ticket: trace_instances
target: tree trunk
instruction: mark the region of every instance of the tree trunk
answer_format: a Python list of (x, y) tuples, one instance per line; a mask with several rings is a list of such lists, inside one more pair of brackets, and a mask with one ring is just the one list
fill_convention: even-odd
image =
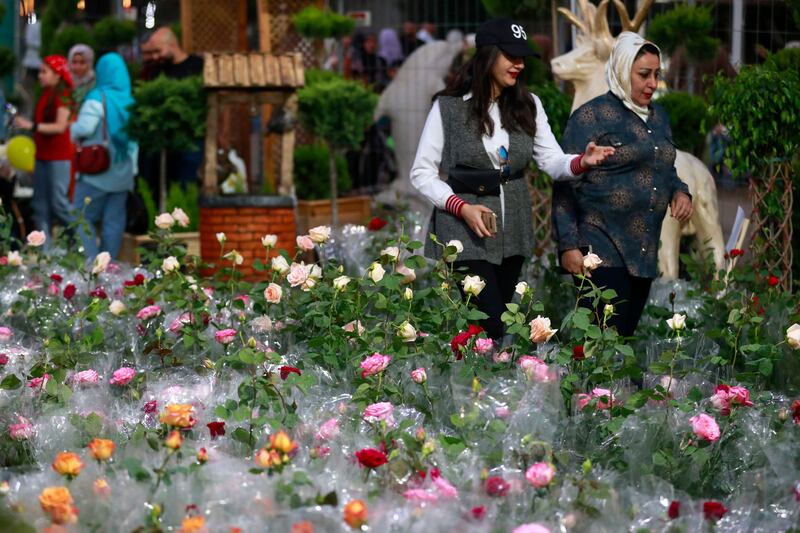
[(329, 146), (329, 166), (330, 184), (331, 204), (332, 224), (332, 228), (336, 228), (338, 225), (338, 207), (337, 203), (338, 191), (337, 184), (338, 186), (338, 180), (336, 166), (336, 152), (333, 146)]
[(167, 154), (166, 150), (161, 150), (160, 157), (160, 165), (159, 188), (159, 212), (163, 213), (166, 210), (167, 196), (166, 175), (167, 171)]

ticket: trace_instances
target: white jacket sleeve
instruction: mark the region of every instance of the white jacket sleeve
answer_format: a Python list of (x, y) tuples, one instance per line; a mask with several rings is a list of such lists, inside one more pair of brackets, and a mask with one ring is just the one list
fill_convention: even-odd
[(452, 188), (440, 178), (440, 171), (439, 166), (441, 162), (444, 139), (443, 125), (439, 103), (435, 101), (429, 113), (421, 136), (413, 165), (410, 172), (410, 179), (412, 184), (417, 190), (437, 207), (443, 209), (447, 200), (453, 193)]
[(533, 157), (539, 168), (550, 176), (554, 181), (577, 180), (581, 176), (574, 174), (571, 169), (571, 162), (578, 154), (565, 154), (556, 140), (549, 125), (548, 118), (539, 97), (534, 94), (533, 97), (537, 108), (536, 121), (536, 132), (534, 140), (534, 150)]

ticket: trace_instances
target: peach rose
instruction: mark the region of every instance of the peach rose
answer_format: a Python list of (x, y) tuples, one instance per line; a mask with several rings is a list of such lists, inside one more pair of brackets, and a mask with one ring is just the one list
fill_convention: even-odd
[(78, 512), (77, 508), (73, 504), (73, 500), (69, 491), (66, 487), (48, 487), (43, 490), (39, 496), (40, 505), (43, 511), (49, 515), (53, 523), (61, 525), (68, 524), (73, 524), (77, 522)]
[(173, 427), (182, 428), (186, 428), (193, 427), (196, 423), (194, 416), (194, 407), (189, 404), (169, 404), (165, 406), (165, 411), (160, 414), (160, 422)]
[(281, 302), (282, 296), (282, 288), (278, 285), (274, 283), (270, 283), (264, 291), (264, 297), (268, 303), (277, 304)]
[(33, 247), (38, 247), (43, 245), (46, 240), (46, 236), (44, 232), (40, 231), (31, 231), (27, 236), (27, 244)]
[(530, 322), (530, 339), (533, 343), (540, 344), (549, 340), (558, 330), (556, 329), (551, 329), (551, 324), (550, 319), (539, 315)]

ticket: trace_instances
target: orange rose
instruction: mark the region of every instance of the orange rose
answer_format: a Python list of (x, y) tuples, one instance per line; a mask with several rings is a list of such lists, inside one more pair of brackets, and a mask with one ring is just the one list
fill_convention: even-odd
[(314, 527), (312, 523), (308, 521), (303, 521), (292, 524), (291, 529), (291, 533), (314, 533)]
[(368, 513), (367, 507), (364, 501), (359, 499), (348, 501), (344, 508), (344, 521), (352, 528), (356, 529), (367, 523)]
[(52, 465), (53, 469), (60, 474), (71, 478), (77, 476), (80, 472), (84, 465), (77, 454), (70, 452), (59, 452), (56, 456)]
[(105, 479), (99, 478), (94, 481), (93, 486), (93, 491), (95, 495), (101, 496), (105, 496), (110, 495), (111, 491), (110, 487)]
[(281, 430), (275, 434), (270, 435), (270, 448), (272, 449), (288, 455), (296, 451), (298, 444), (292, 440), (284, 430)]
[(202, 516), (191, 516), (183, 519), (181, 528), (178, 533), (203, 533), (208, 531), (205, 525), (205, 518)]
[(167, 437), (165, 441), (165, 445), (172, 450), (176, 450), (180, 448), (183, 442), (183, 438), (179, 431), (173, 430)]
[(196, 421), (194, 417), (194, 406), (187, 404), (167, 404), (165, 410), (160, 416), (160, 422), (174, 427), (183, 428), (193, 427), (195, 425)]
[(65, 487), (48, 487), (41, 492), (39, 499), (42, 510), (49, 515), (52, 521), (56, 524), (73, 524), (77, 522), (78, 510), (74, 507), (72, 498), (69, 490)]
[(112, 455), (115, 449), (115, 444), (112, 440), (95, 438), (89, 443), (88, 447), (92, 456), (97, 460), (100, 461), (108, 460)]
[(274, 450), (267, 450), (266, 448), (262, 448), (255, 454), (255, 461), (258, 466), (262, 468), (270, 468), (281, 465), (282, 461), (279, 453)]

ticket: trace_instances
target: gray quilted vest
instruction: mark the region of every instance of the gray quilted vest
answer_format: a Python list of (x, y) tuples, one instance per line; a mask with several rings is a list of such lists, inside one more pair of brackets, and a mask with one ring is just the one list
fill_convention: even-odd
[[(501, 220), (500, 196), (481, 196), (462, 193), (458, 196), (468, 203), (485, 205), (497, 214), (498, 233), (492, 238), (480, 238), (460, 219), (442, 209), (434, 209), (429, 226), (429, 233), (435, 234), (439, 242), (445, 243), (453, 239), (461, 241), (465, 250), (458, 256), (458, 260), (485, 260), (494, 264), (500, 264), (504, 258), (519, 255), (529, 257), (534, 249), (530, 197), (525, 178), (511, 181), (504, 185), (505, 223)], [(471, 117), (469, 111), (469, 101), (464, 101), (462, 97), (440, 96), (438, 100), (440, 105), (444, 134), (441, 168), (444, 174), (457, 163), (490, 170), (493, 166), (484, 146), (478, 121)], [(528, 167), (534, 152), (534, 139), (523, 132), (509, 133), (509, 156), (512, 174)], [(425, 256), (438, 260), (441, 256), (443, 248), (427, 238), (425, 249)]]

